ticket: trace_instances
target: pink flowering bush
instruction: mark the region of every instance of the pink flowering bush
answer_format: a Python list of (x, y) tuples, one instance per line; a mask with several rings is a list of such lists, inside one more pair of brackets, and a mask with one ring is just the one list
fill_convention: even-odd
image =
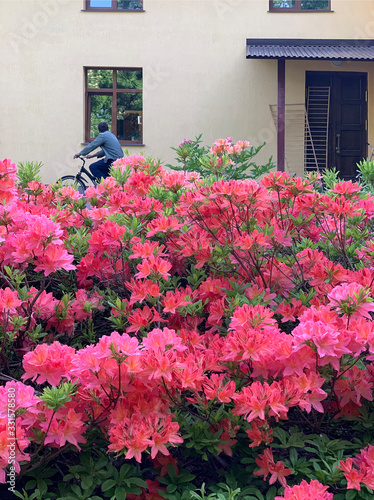
[[(370, 432), (373, 419), (374, 357), (374, 251), (374, 200), (356, 184), (344, 181), (321, 193), (317, 176), (302, 180), (283, 173), (270, 173), (261, 180), (208, 180), (193, 171), (169, 172), (152, 160), (134, 154), (115, 162), (111, 176), (81, 196), (75, 190), (31, 181), (25, 189), (18, 186), (16, 166), (9, 160), (1, 162), (0, 211), (0, 349), (1, 371), (0, 402), (0, 482), (17, 492), (8, 479), (16, 474), (20, 499), (33, 490), (42, 500), (80, 498), (178, 499), (203, 498), (205, 484), (213, 498), (321, 499), (370, 498), (374, 489), (374, 449)], [(226, 139), (215, 142), (211, 155), (239, 155), (248, 145), (244, 140), (234, 144)]]

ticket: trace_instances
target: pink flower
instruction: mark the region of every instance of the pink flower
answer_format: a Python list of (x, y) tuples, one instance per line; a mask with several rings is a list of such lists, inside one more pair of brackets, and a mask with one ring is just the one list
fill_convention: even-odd
[(82, 419), (82, 414), (76, 413), (76, 411), (72, 408), (67, 411), (65, 416), (61, 418), (54, 416), (51, 425), (48, 424), (44, 425), (48, 431), (44, 444), (54, 443), (60, 447), (64, 446), (68, 442), (74, 444), (80, 451), (79, 443), (85, 443), (86, 439), (82, 435), (85, 430), (84, 423)]
[(157, 277), (161, 277), (167, 281), (170, 275), (169, 271), (173, 265), (165, 259), (152, 255), (148, 258), (144, 259), (142, 263), (137, 265), (137, 269), (140, 271), (134, 276), (137, 278), (145, 278), (149, 276), (156, 278)]
[(362, 316), (371, 319), (369, 312), (374, 311), (374, 303), (369, 295), (370, 295), (370, 290), (362, 285), (352, 282), (354, 283), (344, 283), (341, 285), (334, 288), (328, 295), (329, 301), (330, 299), (329, 305), (335, 308), (339, 312), (354, 317)]
[(35, 396), (35, 392), (33, 388), (20, 382), (11, 381), (6, 383), (5, 387), (0, 387), (0, 419), (7, 419), (9, 415), (7, 410), (12, 410), (12, 413), (21, 408), (26, 409), (36, 407), (40, 400)]
[(268, 448), (269, 449), (265, 449), (264, 453), (256, 459), (256, 463), (261, 469), (257, 471), (254, 471), (253, 475), (263, 475), (265, 481), (269, 473), (270, 475), (269, 484), (273, 484), (278, 480), (282, 486), (286, 487), (287, 483), (286, 480), (286, 476), (290, 475), (293, 471), (290, 469), (285, 468), (283, 463), (279, 461), (275, 463), (273, 455), (272, 450)]
[(7, 287), (0, 290), (0, 312), (2, 313), (6, 312), (11, 314), (15, 314), (17, 309), (23, 302), (18, 298), (18, 293), (15, 289), (14, 291)]
[(41, 384), (46, 381), (52, 385), (57, 386), (60, 382), (62, 377), (68, 377), (70, 369), (73, 368), (73, 360), (75, 356), (75, 350), (67, 345), (61, 345), (57, 340), (50, 345), (44, 344), (38, 345), (34, 351), (26, 353), (23, 359), (23, 365), (25, 373), (21, 378), (36, 380)]
[(74, 256), (68, 253), (67, 250), (60, 245), (51, 244), (46, 247), (43, 253), (38, 259), (35, 271), (44, 271), (45, 277), (59, 269), (63, 269), (67, 271), (77, 269), (72, 263), (74, 259)]
[(328, 486), (324, 486), (316, 480), (311, 480), (309, 484), (303, 479), (300, 485), (296, 485), (292, 487), (287, 486), (284, 492), (284, 496), (279, 496), (275, 497), (275, 500), (333, 500), (333, 494), (328, 492), (327, 493)]

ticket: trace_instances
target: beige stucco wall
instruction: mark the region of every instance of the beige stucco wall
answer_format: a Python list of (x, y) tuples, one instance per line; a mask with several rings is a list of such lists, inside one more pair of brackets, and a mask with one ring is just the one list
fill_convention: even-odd
[[(263, 159), (276, 154), (275, 131), (268, 104), (275, 104), (277, 96), (276, 60), (245, 60), (245, 38), (374, 38), (374, 7), (371, 0), (332, 0), (333, 13), (268, 13), (268, 0), (144, 0), (145, 12), (83, 12), (83, 0), (0, 0), (0, 52), (2, 67), (0, 74), (0, 156), (10, 157), (15, 161), (34, 160), (44, 162), (43, 180), (50, 183), (63, 174), (74, 172), (77, 163), (72, 160), (73, 154), (81, 149), (84, 136), (84, 66), (142, 67), (144, 76), (144, 148), (132, 147), (130, 151), (154, 156), (171, 163), (174, 155), (169, 146), (176, 146), (184, 138), (190, 138), (202, 133), (205, 143), (210, 144), (219, 137), (232, 136), (234, 140), (248, 138), (255, 146), (266, 140), (267, 145), (262, 154)], [(304, 102), (305, 70), (335, 70), (329, 62), (286, 62), (286, 102)], [(372, 65), (361, 63), (344, 63), (340, 70), (369, 72), (369, 139), (374, 142), (373, 76)]]

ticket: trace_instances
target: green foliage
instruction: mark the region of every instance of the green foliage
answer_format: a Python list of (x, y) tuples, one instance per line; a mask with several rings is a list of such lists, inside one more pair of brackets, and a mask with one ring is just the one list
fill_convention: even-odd
[(51, 500), (52, 498), (56, 498), (56, 496), (52, 494), (52, 496), (47, 497), (45, 496), (46, 490), (41, 490), (37, 488), (29, 495), (24, 488), (21, 493), (20, 491), (14, 490), (14, 495), (22, 500)]
[(265, 147), (265, 143), (257, 147), (252, 146), (237, 153), (211, 154), (207, 146), (201, 146), (202, 140), (202, 133), (193, 140), (185, 140), (180, 144), (178, 148), (172, 148), (177, 154), (176, 160), (178, 164), (177, 166), (167, 165), (171, 169), (179, 171), (192, 172), (197, 172), (203, 177), (209, 178), (213, 174), (214, 180), (221, 179), (226, 180), (255, 179), (265, 174), (270, 172), (274, 165), (271, 157), (266, 164), (258, 166), (252, 159)]
[[(328, 0), (301, 0), (301, 10), (307, 10), (328, 9), (329, 4)], [(276, 8), (291, 8), (295, 7), (295, 0), (274, 0), (273, 5)]]
[(79, 228), (74, 227), (70, 230), (72, 231), (66, 243), (66, 246), (69, 252), (73, 253), (76, 258), (78, 258), (86, 253), (89, 246), (88, 239), (89, 241), (89, 232), (88, 228), (83, 227)]
[(216, 432), (211, 430), (211, 426), (208, 422), (202, 421), (191, 416), (187, 416), (181, 425), (184, 430), (183, 438), (185, 442), (185, 448), (184, 453), (187, 457), (200, 455), (203, 460), (208, 461), (208, 454), (218, 455), (219, 451), (219, 445), (226, 443), (221, 440), (222, 429)]
[(122, 168), (111, 166), (110, 171), (110, 176), (112, 176), (116, 181), (119, 185), (124, 186), (130, 176), (132, 171), (130, 166), (124, 167)]
[(177, 147), (170, 148), (175, 151), (177, 155), (176, 160), (179, 165), (177, 166), (167, 165), (168, 168), (179, 171), (199, 172), (200, 166), (200, 160), (204, 155), (208, 154), (208, 147), (204, 146), (201, 146), (202, 140), (202, 133), (193, 140), (185, 140)]
[[(30, 491), (38, 491), (42, 494), (44, 494), (48, 491), (49, 487), (53, 486), (54, 482), (52, 478), (57, 475), (57, 469), (51, 469), (45, 466), (41, 466), (31, 473), (29, 475), (30, 478), (25, 485), (25, 490)], [(28, 498), (25, 496), (25, 500)], [(35, 497), (36, 500), (39, 497)]]
[[(204, 500), (234, 500), (240, 498), (244, 498), (240, 496), (240, 488), (233, 490), (227, 485), (220, 483), (215, 487), (210, 489), (214, 491), (214, 492), (210, 494), (206, 495), (205, 487), (205, 483), (203, 483), (200, 489), (196, 492), (190, 492), (191, 499)], [(245, 497), (250, 499), (251, 497)], [(252, 497), (253, 498), (257, 497)]]
[(372, 193), (374, 192), (374, 161), (367, 159), (365, 159), (357, 164), (358, 173), (358, 177), (365, 191)]
[[(27, 476), (32, 478), (28, 480), (22, 493), (18, 492), (16, 495), (23, 500), (104, 500), (108, 498), (115, 500), (125, 500), (128, 494), (140, 495), (143, 489), (147, 489), (147, 484), (140, 476), (138, 467), (130, 464), (124, 464), (119, 467), (104, 453), (94, 454), (88, 450), (79, 454), (79, 463), (75, 465), (68, 465), (68, 471), (59, 483), (57, 493), (55, 486), (57, 469), (51, 469), (41, 466)], [(26, 492), (31, 490), (36, 490), (31, 494)]]
[(322, 175), (322, 178), (323, 182), (327, 189), (333, 189), (333, 187), (342, 180), (338, 178), (339, 172), (335, 167), (331, 169), (326, 169)]
[(115, 500), (125, 500), (128, 493), (135, 494), (141, 494), (141, 488), (147, 488), (147, 483), (136, 474), (136, 468), (129, 464), (123, 464), (119, 470), (111, 464), (108, 464), (103, 478), (104, 480), (101, 484), (101, 490), (105, 497), (117, 498)]
[(55, 411), (56, 411), (67, 403), (71, 401), (73, 395), (74, 395), (76, 387), (75, 383), (68, 382), (64, 382), (58, 387), (53, 386), (44, 388), (41, 398), (45, 403), (47, 407)]
[(40, 171), (44, 163), (40, 162), (27, 161), (25, 162), (21, 162), (17, 165), (18, 169), (17, 174), (20, 186), (24, 189), (28, 187), (29, 182), (33, 181), (40, 182), (42, 180), (40, 175)]
[[(166, 486), (166, 492), (159, 490), (159, 494), (165, 498), (172, 500), (176, 498), (176, 493), (179, 493), (179, 495), (184, 494), (195, 489), (195, 488), (191, 481), (195, 479), (195, 475), (186, 470), (181, 470), (178, 474), (176, 468), (172, 464), (168, 464), (167, 469), (168, 474), (165, 476), (159, 477), (158, 480), (160, 483)], [(182, 495), (180, 498), (184, 498)]]
[(328, 0), (302, 0), (302, 9), (307, 10), (326, 9), (328, 9), (328, 4), (329, 6)]

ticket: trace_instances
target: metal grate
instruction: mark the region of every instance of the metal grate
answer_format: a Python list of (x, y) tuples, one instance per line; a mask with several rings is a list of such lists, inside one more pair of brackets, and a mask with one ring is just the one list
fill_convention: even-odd
[[(329, 125), (330, 103), (330, 87), (310, 86), (307, 89), (307, 119), (310, 130), (310, 138), (305, 141), (305, 171), (320, 170), (327, 168), (328, 160), (328, 137)], [(317, 161), (317, 169), (315, 166), (315, 158)]]
[[(308, 164), (309, 170), (319, 170), (319, 166), (317, 156), (313, 146), (313, 140), (308, 121), (305, 104), (285, 104), (285, 165), (287, 170), (290, 175), (302, 175), (303, 171), (306, 171), (306, 158), (308, 158)], [(275, 126), (277, 129), (277, 105), (269, 105)]]

